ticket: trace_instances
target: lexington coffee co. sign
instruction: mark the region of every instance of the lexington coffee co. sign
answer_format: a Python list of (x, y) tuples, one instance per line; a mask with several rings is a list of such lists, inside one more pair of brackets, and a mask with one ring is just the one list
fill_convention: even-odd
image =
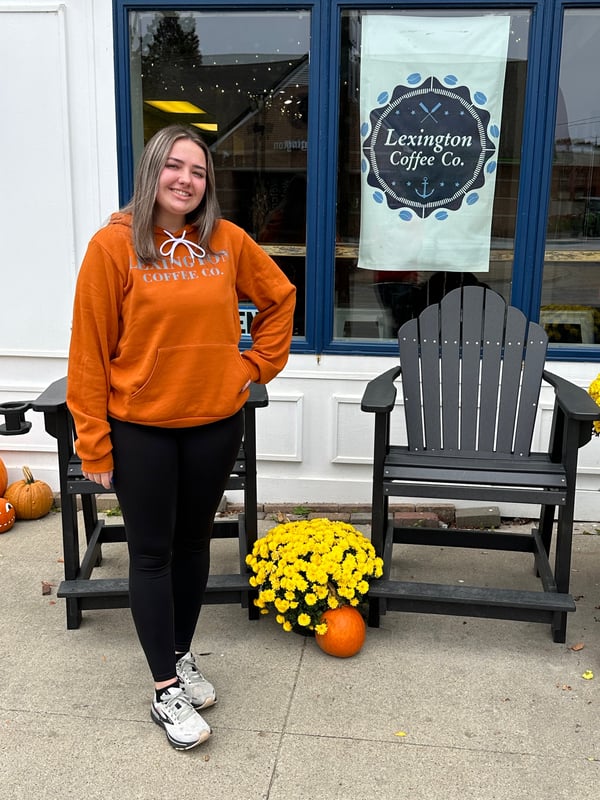
[[(422, 80), (418, 73), (407, 78), (407, 85), (396, 86), (390, 99), (385, 91), (377, 99), (382, 105), (370, 111), (370, 132), (364, 140), (363, 151), (368, 167), (367, 183), (378, 191), (372, 197), (377, 202), (386, 202), (390, 209), (406, 209), (405, 216), (412, 217), (411, 210), (422, 218), (438, 211), (438, 218), (447, 217), (447, 211), (458, 210), (470, 191), (467, 202), (474, 203), (478, 198), (475, 190), (484, 185), (486, 172), (490, 174), (496, 167), (497, 138), (500, 132), (495, 125), (490, 126), (490, 115), (482, 106), (487, 100), (482, 93), (472, 99), (467, 86), (456, 87), (456, 77), (447, 75), (442, 83), (433, 76)], [(365, 124), (362, 131), (364, 136), (369, 127)]]
[(361, 222), (358, 267), (375, 270), (462, 271), (482, 272), (489, 270), (491, 228), (500, 136), (500, 127), (510, 25), (510, 15), (437, 17), (416, 17), (375, 13), (362, 20), (360, 90), (361, 184)]

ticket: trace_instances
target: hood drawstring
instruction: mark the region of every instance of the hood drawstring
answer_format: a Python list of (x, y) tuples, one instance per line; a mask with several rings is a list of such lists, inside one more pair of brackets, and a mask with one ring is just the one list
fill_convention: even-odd
[(180, 237), (176, 237), (170, 232), (164, 229), (164, 233), (169, 237), (166, 241), (162, 243), (159, 249), (161, 255), (169, 257), (173, 261), (174, 252), (178, 245), (183, 245), (187, 248), (189, 255), (193, 258), (204, 258), (206, 254), (205, 250), (198, 244), (186, 239), (186, 231), (184, 230)]

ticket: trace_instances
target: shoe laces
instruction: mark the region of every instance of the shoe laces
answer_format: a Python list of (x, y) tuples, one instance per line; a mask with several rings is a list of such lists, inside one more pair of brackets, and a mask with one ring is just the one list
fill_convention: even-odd
[(160, 701), (166, 712), (174, 723), (182, 723), (197, 713), (180, 688), (174, 688), (163, 694)]
[(193, 656), (183, 656), (179, 662), (179, 672), (180, 678), (189, 683), (201, 681), (205, 681), (205, 678), (199, 670), (194, 660)]

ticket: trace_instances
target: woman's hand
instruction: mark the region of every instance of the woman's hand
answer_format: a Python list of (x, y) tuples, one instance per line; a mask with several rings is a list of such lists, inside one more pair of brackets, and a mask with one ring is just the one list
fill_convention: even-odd
[(96, 473), (91, 473), (83, 471), (82, 474), (86, 479), (101, 485), (108, 490), (113, 488), (113, 472), (112, 470), (108, 472)]

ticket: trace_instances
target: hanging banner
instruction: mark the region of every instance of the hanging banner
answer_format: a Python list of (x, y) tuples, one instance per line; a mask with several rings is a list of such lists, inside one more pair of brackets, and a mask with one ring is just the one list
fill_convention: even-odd
[(449, 18), (369, 15), (362, 18), (360, 103), (361, 121), (361, 224), (358, 267), (375, 270), (488, 271), (491, 226), (510, 21), (510, 16), (453, 17)]

